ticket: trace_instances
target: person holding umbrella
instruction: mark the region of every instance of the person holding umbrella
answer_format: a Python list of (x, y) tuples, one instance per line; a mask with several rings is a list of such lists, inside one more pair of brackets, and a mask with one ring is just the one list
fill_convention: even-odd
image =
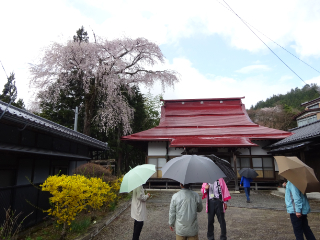
[(320, 189), (320, 184), (315, 174), (313, 169), (307, 165), (295, 156), (290, 157), (288, 156), (274, 156), (275, 160), (276, 159), (279, 170), (279, 174), (288, 180), (288, 182), (283, 184), (284, 187), (286, 187), (285, 197), (285, 201), (288, 213), (289, 213), (295, 236), (297, 240), (304, 239), (303, 233), (308, 240), (315, 240), (315, 237), (308, 224), (307, 215), (310, 211), (310, 206), (307, 198), (306, 193), (314, 192), (318, 192)]
[(297, 240), (304, 240), (303, 233), (307, 240), (314, 240), (316, 239), (313, 233), (308, 224), (307, 215), (310, 211), (310, 206), (306, 194), (304, 194), (295, 186), (289, 181), (283, 184), (284, 187), (286, 187), (285, 197), (285, 201), (287, 209), (287, 211), (290, 215), (290, 217), (294, 232)]
[(133, 236), (132, 240), (139, 240), (140, 235), (144, 222), (147, 217), (146, 202), (150, 195), (149, 193), (145, 195), (142, 185), (156, 172), (155, 165), (151, 164), (142, 164), (144, 165), (139, 165), (129, 171), (123, 178), (120, 189), (119, 193), (128, 193), (132, 191), (131, 217), (134, 219), (134, 229)]
[(247, 203), (250, 203), (250, 183), (251, 183), (253, 178), (255, 178), (259, 175), (258, 174), (254, 169), (248, 168), (241, 168), (243, 169), (239, 170), (239, 175), (241, 176), (240, 187), (241, 187), (242, 182), (245, 184), (243, 184), (245, 192), (247, 199)]
[(132, 196), (131, 211), (131, 216), (134, 220), (134, 229), (133, 236), (132, 240), (139, 240), (140, 235), (145, 219), (146, 221), (147, 215), (146, 202), (149, 197), (150, 197), (150, 193), (149, 193), (145, 195), (143, 186), (140, 186), (133, 190)]
[(243, 176), (241, 178), (240, 184), (240, 188), (243, 182), (243, 185), (245, 192), (247, 200), (247, 203), (250, 203), (250, 183), (252, 182), (252, 178), (247, 178)]

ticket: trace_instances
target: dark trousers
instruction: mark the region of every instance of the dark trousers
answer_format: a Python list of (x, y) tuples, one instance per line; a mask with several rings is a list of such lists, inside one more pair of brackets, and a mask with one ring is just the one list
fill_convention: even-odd
[(220, 200), (214, 199), (216, 200), (208, 200), (208, 229), (207, 236), (208, 240), (214, 240), (214, 218), (216, 214), (220, 225), (221, 231), (220, 240), (225, 240), (227, 239), (226, 232), (226, 227), (225, 216), (223, 210), (223, 204)]
[(135, 219), (134, 224), (134, 229), (133, 236), (132, 240), (139, 240), (140, 235), (144, 222), (142, 221), (136, 221)]
[(299, 218), (295, 215), (297, 214), (290, 214), (290, 216), (294, 232), (295, 236), (296, 236), (296, 240), (304, 240), (303, 234), (304, 234), (307, 240), (316, 240), (316, 239), (313, 233), (308, 224), (307, 215), (303, 215)]
[(247, 199), (247, 201), (250, 201), (250, 187), (244, 187), (245, 192)]

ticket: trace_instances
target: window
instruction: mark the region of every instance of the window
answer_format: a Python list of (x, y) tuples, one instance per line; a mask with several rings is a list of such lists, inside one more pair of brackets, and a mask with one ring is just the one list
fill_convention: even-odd
[(309, 107), (307, 108), (310, 109), (314, 109), (319, 108), (319, 103), (316, 104)]
[(264, 178), (274, 178), (274, 172), (273, 159), (271, 158), (263, 158), (263, 172)]
[[(249, 157), (243, 157), (237, 158), (237, 172), (243, 168), (253, 168), (258, 174), (257, 178), (274, 178), (274, 171), (273, 158), (268, 156), (264, 157), (254, 157), (253, 155), (252, 160), (252, 166), (251, 163), (251, 158)], [(237, 173), (239, 179), (240, 177), (241, 176)]]
[(261, 157), (257, 158), (252, 158), (253, 168), (259, 175), (258, 174), (257, 178), (274, 178), (274, 173), (273, 158), (269, 157)]
[(257, 178), (263, 178), (263, 165), (262, 158), (252, 158), (253, 168), (258, 174)]
[(240, 169), (245, 168), (249, 168), (252, 166), (250, 165), (251, 159), (249, 158), (237, 158), (237, 174), (239, 178), (240, 176), (238, 172)]
[(299, 127), (312, 123), (316, 121), (317, 121), (317, 115), (315, 115), (301, 119), (297, 120), (298, 126)]

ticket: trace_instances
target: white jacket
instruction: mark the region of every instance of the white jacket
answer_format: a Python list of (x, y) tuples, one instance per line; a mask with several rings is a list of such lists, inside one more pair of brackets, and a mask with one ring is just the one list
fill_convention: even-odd
[(131, 217), (136, 220), (139, 221), (144, 221), (147, 219), (146, 200), (148, 199), (148, 195), (146, 195), (144, 194), (144, 190), (142, 186), (140, 186), (133, 190), (131, 208)]
[(199, 195), (191, 190), (183, 188), (178, 192), (172, 196), (169, 213), (169, 224), (171, 227), (175, 227), (176, 234), (180, 236), (190, 237), (195, 236), (198, 234), (197, 212), (201, 212), (203, 208), (202, 201)]

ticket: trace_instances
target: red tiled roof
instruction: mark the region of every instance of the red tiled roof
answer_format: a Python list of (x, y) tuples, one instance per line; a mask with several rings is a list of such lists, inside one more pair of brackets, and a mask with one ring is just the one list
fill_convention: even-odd
[(145, 131), (122, 137), (122, 140), (133, 141), (170, 141), (170, 147), (232, 147), (258, 146), (250, 141), (252, 140), (275, 139), (282, 139), (291, 135), (292, 133), (260, 126), (252, 122), (248, 116), (244, 106), (241, 101), (241, 98), (222, 99), (202, 99), (164, 100), (164, 105), (161, 110), (161, 118), (159, 126)]

